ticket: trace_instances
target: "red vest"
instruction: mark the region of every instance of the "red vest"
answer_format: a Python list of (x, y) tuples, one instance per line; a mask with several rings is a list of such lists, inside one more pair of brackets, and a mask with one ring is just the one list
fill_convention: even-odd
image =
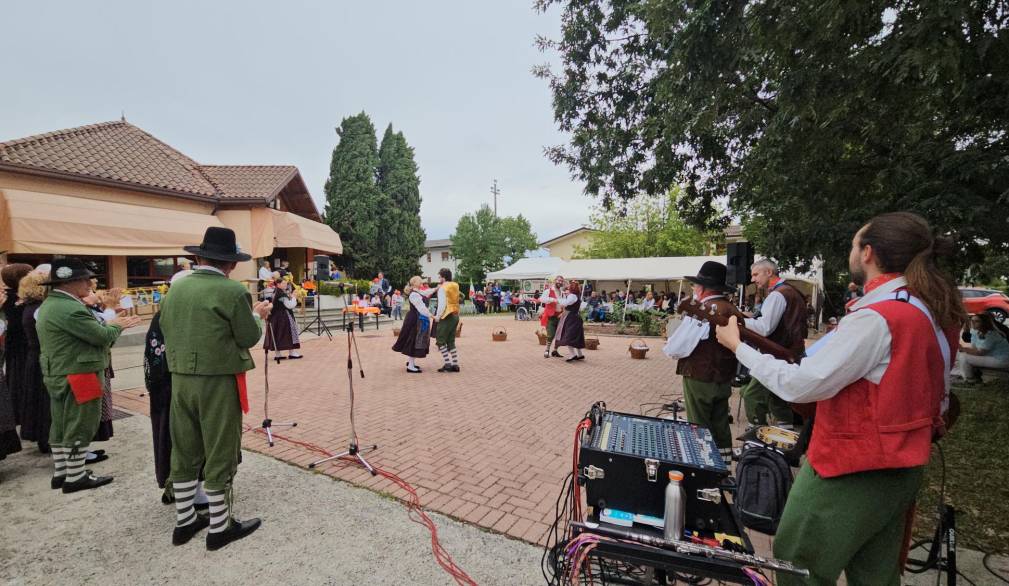
[(552, 289), (548, 291), (549, 298), (555, 300), (544, 304), (544, 310), (541, 317), (541, 326), (546, 327), (548, 319), (558, 313), (556, 301), (557, 297), (556, 293)]
[[(820, 476), (826, 478), (870, 470), (924, 466), (928, 462), (934, 429), (943, 424), (940, 413), (946, 375), (943, 357), (930, 320), (917, 308), (901, 300), (881, 301), (863, 309), (877, 312), (885, 319), (891, 336), (890, 361), (880, 382), (875, 384), (864, 378), (850, 384), (833, 397), (816, 403), (816, 416), (807, 456), (809, 463)], [(946, 332), (952, 352), (958, 347), (956, 333)]]

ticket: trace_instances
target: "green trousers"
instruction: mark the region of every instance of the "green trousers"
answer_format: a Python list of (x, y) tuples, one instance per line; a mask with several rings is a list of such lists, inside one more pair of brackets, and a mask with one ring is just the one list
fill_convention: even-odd
[(547, 347), (548, 349), (552, 348), (552, 343), (554, 339), (559, 322), (559, 316), (552, 316), (547, 319), (546, 331), (547, 333)]
[(729, 399), (731, 395), (731, 383), (710, 383), (683, 376), (684, 399), (688, 421), (709, 429), (717, 446), (722, 450), (731, 449), (732, 439), (729, 420)]
[(221, 491), (228, 490), (236, 473), (240, 456), (242, 428), (242, 416), (235, 375), (200, 375), (172, 374), (172, 399), (170, 409), (170, 432), (172, 443), (170, 478), (175, 483), (196, 481), (202, 468), (204, 472), (204, 485), (207, 490)]
[(778, 424), (782, 423), (790, 425), (793, 423), (793, 412), (788, 403), (772, 393), (755, 378), (751, 377), (750, 381), (743, 387), (740, 392), (744, 405), (748, 422), (753, 425)]
[[(102, 401), (101, 396), (78, 406), (65, 376), (46, 376), (43, 381), (50, 395), (51, 422), (49, 440), (50, 446), (72, 448), (77, 445), (87, 445), (93, 440), (101, 420)], [(100, 383), (104, 385), (104, 372), (98, 373)]]
[(802, 467), (790, 492), (774, 544), (774, 557), (792, 562), (811, 571), (808, 580), (780, 573), (776, 584), (783, 586), (795, 584), (835, 585), (843, 570), (850, 586), (899, 586), (900, 569), (898, 565), (908, 509), (915, 502), (924, 474), (924, 467), (870, 471), (829, 478), (821, 478), (806, 461)]
[(456, 332), (459, 321), (459, 316), (456, 312), (439, 320), (437, 325), (436, 334), (436, 342), (439, 347), (446, 347), (450, 350), (455, 349), (455, 344)]

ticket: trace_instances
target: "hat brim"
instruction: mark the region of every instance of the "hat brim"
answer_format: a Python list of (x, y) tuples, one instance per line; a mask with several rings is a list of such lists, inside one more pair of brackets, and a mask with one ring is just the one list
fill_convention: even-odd
[(712, 290), (719, 290), (728, 292), (733, 290), (733, 288), (724, 283), (719, 283), (706, 279), (694, 276), (686, 276), (683, 278), (693, 283), (701, 285)]
[(85, 274), (74, 276), (64, 279), (50, 279), (39, 284), (43, 286), (48, 286), (66, 283), (94, 278), (96, 275), (88, 269)]
[(228, 262), (238, 262), (251, 260), (251, 255), (242, 252), (232, 253), (224, 253), (206, 250), (198, 246), (184, 246), (183, 249), (187, 252), (196, 256), (203, 258)]

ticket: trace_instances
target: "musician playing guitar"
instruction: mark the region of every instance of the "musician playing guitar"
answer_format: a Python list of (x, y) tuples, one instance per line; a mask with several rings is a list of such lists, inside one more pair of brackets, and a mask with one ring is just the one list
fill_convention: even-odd
[[(673, 332), (663, 350), (670, 357), (678, 360), (676, 373), (683, 376), (684, 400), (688, 421), (709, 429), (715, 442), (724, 458), (731, 456), (732, 438), (729, 421), (729, 406), (728, 401), (731, 396), (731, 382), (737, 371), (737, 362), (732, 353), (719, 345), (714, 336), (714, 325), (688, 316), (680, 327)], [(726, 267), (721, 263), (710, 261), (703, 264), (697, 276), (684, 277), (693, 283), (693, 302), (706, 304), (714, 314), (723, 319), (741, 315), (723, 294), (728, 289), (725, 283)]]
[(843, 570), (850, 585), (899, 585), (901, 549), (910, 512), (921, 485), (933, 438), (944, 434), (943, 413), (948, 400), (949, 373), (957, 346), (958, 329), (966, 317), (955, 283), (937, 269), (935, 258), (951, 249), (949, 241), (934, 237), (927, 222), (915, 214), (900, 212), (875, 216), (853, 236), (849, 262), (854, 282), (864, 286), (866, 295), (857, 301), (835, 331), (810, 348), (800, 365), (778, 360), (740, 342), (740, 330), (735, 319), (717, 328), (717, 339), (750, 369), (750, 374), (778, 396), (793, 403), (816, 403), (816, 421), (806, 460), (793, 485), (774, 543), (774, 556), (810, 569), (808, 582), (780, 574), (777, 584), (835, 584)]

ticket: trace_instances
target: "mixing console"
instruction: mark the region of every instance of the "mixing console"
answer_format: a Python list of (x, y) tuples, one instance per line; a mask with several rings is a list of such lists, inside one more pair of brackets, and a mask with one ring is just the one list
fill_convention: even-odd
[(594, 427), (590, 447), (606, 452), (623, 454), (718, 471), (728, 471), (708, 429), (682, 421), (648, 418), (607, 411), (603, 416), (602, 424)]

